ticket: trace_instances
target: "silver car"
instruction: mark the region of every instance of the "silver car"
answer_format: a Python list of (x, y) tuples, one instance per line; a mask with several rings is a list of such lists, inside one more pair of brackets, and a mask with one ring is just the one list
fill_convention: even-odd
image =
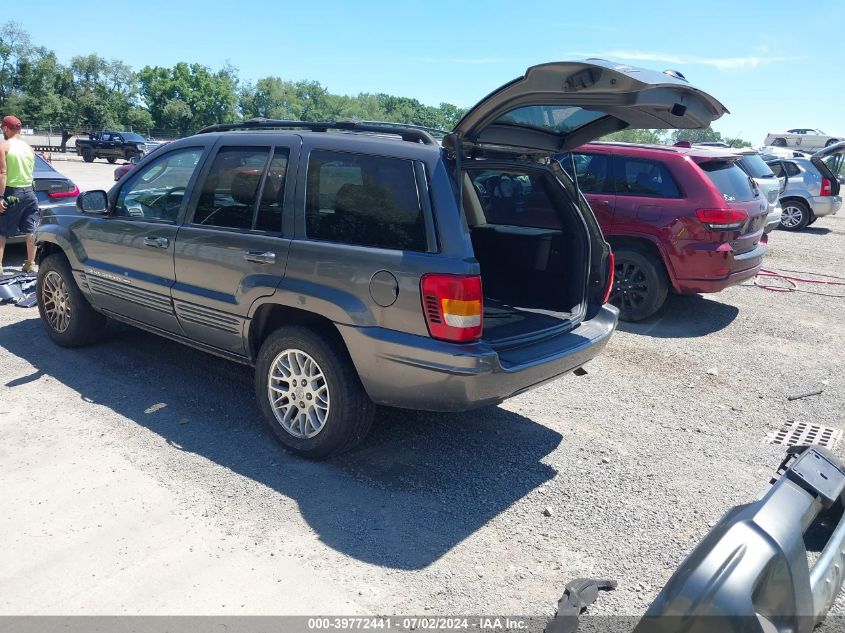
[(799, 157), (781, 158), (764, 155), (767, 163), (776, 175), (788, 177), (787, 185), (780, 197), (782, 212), (780, 227), (785, 230), (800, 230), (813, 223), (820, 217), (837, 213), (843, 204), (840, 194), (840, 176), (845, 146), (845, 142), (840, 142), (808, 157)]
[(818, 129), (804, 128), (797, 128), (781, 132), (769, 133), (765, 140), (764, 145), (769, 145), (777, 147), (793, 147), (804, 150), (814, 151), (834, 144), (841, 141), (845, 137), (829, 135)]

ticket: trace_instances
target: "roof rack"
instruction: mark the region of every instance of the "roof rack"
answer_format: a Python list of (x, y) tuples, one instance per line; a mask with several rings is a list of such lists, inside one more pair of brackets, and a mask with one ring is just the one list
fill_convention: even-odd
[(261, 118), (254, 118), (240, 123), (225, 123), (212, 125), (199, 130), (198, 134), (214, 132), (238, 130), (269, 129), (304, 129), (317, 132), (325, 132), (329, 130), (336, 130), (352, 132), (364, 132), (399, 136), (406, 141), (434, 145), (438, 144), (429, 132), (430, 128), (393, 123), (349, 121), (319, 122), (284, 120)]

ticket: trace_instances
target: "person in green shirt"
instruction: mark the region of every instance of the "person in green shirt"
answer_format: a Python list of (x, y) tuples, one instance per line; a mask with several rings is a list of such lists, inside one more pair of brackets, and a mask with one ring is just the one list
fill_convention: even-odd
[(34, 232), (38, 218), (38, 203), (33, 186), (33, 176), (35, 161), (35, 154), (26, 142), (20, 138), (22, 124), (18, 118), (10, 115), (2, 119), (3, 140), (0, 140), (0, 274), (3, 274), (2, 264), (6, 238), (21, 234), (26, 236), (27, 259), (22, 268), (23, 273), (35, 271), (35, 255)]

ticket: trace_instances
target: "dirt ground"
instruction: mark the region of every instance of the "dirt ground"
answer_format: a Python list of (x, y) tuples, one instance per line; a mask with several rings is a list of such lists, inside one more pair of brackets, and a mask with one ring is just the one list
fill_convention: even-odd
[[(623, 325), (584, 377), (568, 376), (491, 409), (458, 415), (384, 411), (367, 442), (356, 451), (322, 464), (309, 463), (285, 453), (263, 427), (253, 397), (251, 370), (126, 327), (111, 325), (104, 342), (79, 350), (58, 349), (42, 332), (36, 309), (0, 306), (0, 505), (0, 614), (260, 614), (485, 613), (551, 615), (566, 582), (580, 575), (617, 579), (618, 590), (602, 594), (590, 613), (640, 615), (684, 557), (730, 506), (756, 499), (784, 454), (766, 438), (790, 419), (845, 429), (844, 287), (801, 283), (797, 292), (773, 293), (747, 283), (715, 295), (670, 298), (661, 314), (641, 324)], [(802, 233), (773, 232), (766, 267), (821, 279), (845, 275), (845, 215), (821, 219)], [(112, 165), (56, 162), (83, 189), (111, 186)], [(818, 389), (823, 394), (790, 402), (787, 395)], [(10, 247), (7, 264), (21, 263), (22, 249)]]

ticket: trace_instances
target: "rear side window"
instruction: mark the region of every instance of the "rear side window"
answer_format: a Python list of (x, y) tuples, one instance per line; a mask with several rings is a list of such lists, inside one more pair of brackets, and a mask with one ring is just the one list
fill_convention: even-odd
[(785, 173), (784, 168), (782, 163), (778, 162), (769, 164), (768, 165), (776, 177), (781, 178)]
[(732, 161), (709, 161), (699, 165), (727, 202), (746, 202), (755, 199), (755, 193), (748, 175), (736, 164)]
[[(610, 155), (600, 154), (583, 154), (575, 153), (573, 157), (579, 188), (586, 193), (613, 193), (613, 187)], [(571, 168), (567, 157), (562, 160), (562, 166), (568, 173)]]
[(755, 154), (756, 155), (744, 155), (739, 159), (748, 174), (755, 178), (774, 178), (775, 176), (771, 169), (760, 156)]
[(795, 163), (791, 162), (784, 162), (785, 169), (788, 176), (790, 177), (799, 175), (801, 172), (799, 167)]
[(623, 195), (664, 198), (682, 198), (679, 188), (671, 174), (663, 164), (657, 161), (632, 158), (621, 156), (614, 156), (614, 170), (615, 188), (617, 195)]
[(313, 239), (401, 250), (425, 251), (427, 247), (424, 220), (412, 160), (320, 150), (311, 152), (308, 166), (306, 196), (306, 235)]
[(281, 210), (282, 188), (287, 162), (287, 150), (277, 148), (267, 178), (263, 178), (270, 156), (270, 147), (225, 147), (218, 152), (203, 184), (193, 220), (194, 225), (275, 232), (281, 232)]
[(484, 212), (486, 223), (490, 224), (559, 229), (562, 225), (550, 191), (548, 180), (540, 175), (501, 170), (474, 170), (469, 172), (470, 178)]

